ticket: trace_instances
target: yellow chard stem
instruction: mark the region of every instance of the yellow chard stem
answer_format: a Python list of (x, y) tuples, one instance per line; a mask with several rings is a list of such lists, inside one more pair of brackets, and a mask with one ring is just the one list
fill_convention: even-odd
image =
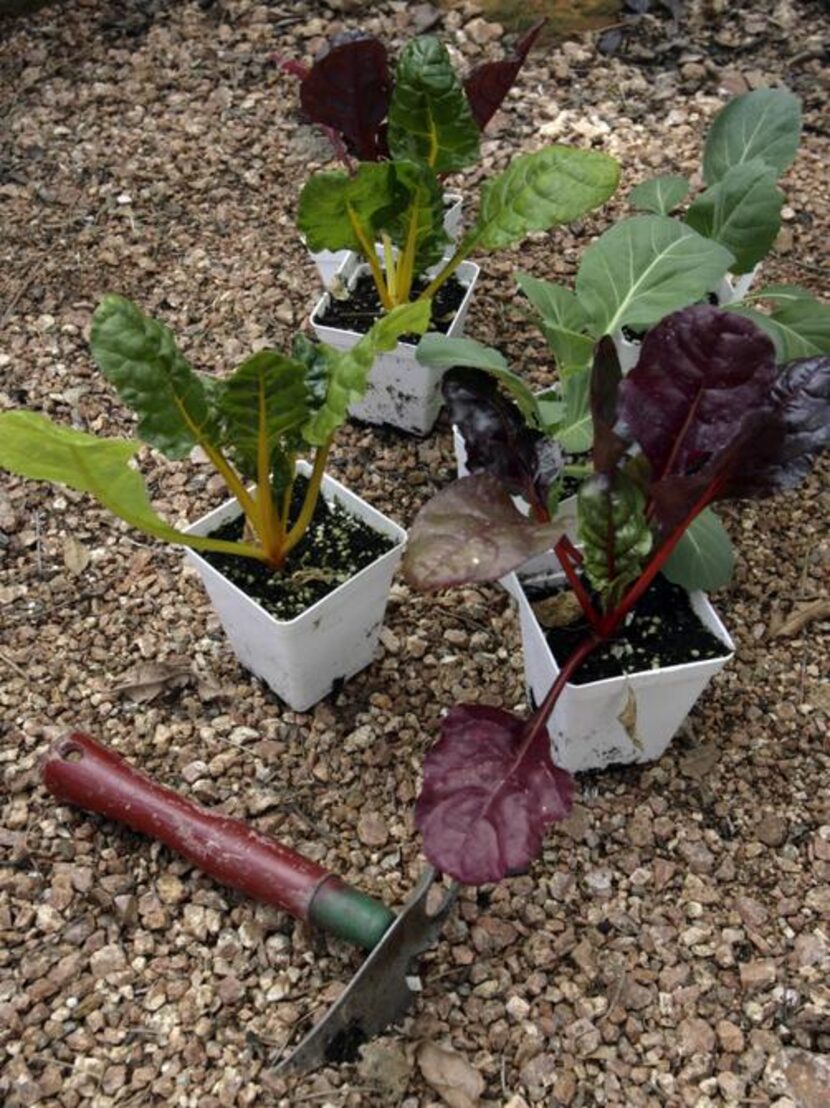
[(432, 280), (428, 286), (419, 295), (418, 299), (431, 299), (442, 285), (454, 274), (458, 267), (467, 257), (473, 244), (468, 244), (465, 239), (459, 246), (454, 253)]
[(305, 534), (312, 520), (319, 496), (326, 463), (333, 439), (332, 435), (316, 450), (312, 471), (300, 513), (296, 521), (289, 531), (283, 549), (284, 556), (299, 543)]
[(406, 303), (409, 299), (413, 282), (418, 229), (420, 218), (421, 196), (421, 189), (417, 188), (413, 199), (406, 239), (398, 269), (398, 303)]
[(243, 482), (226, 459), (219, 448), (203, 441), (200, 444), (211, 462), (225, 481), (230, 491), (239, 503), (244, 513), (259, 536), (264, 542), (264, 529), (258, 505), (254, 499), (248, 492)]
[(391, 310), (394, 304), (386, 285), (378, 258), (373, 245), (352, 207), (347, 205), (348, 218), (353, 231), (360, 244), (363, 253), (370, 267), (382, 305), (387, 310)]
[(392, 301), (398, 303), (397, 294), (398, 289), (397, 276), (397, 271), (393, 246), (391, 239), (387, 232), (383, 232), (382, 238), (384, 253), (384, 262), (386, 274), (386, 281)]
[(260, 536), (269, 560), (281, 560), (284, 531), (281, 521), (275, 511), (271, 485), (271, 462), (267, 427), (264, 382), (260, 378), (259, 387), (257, 457), (257, 500), (263, 532)]

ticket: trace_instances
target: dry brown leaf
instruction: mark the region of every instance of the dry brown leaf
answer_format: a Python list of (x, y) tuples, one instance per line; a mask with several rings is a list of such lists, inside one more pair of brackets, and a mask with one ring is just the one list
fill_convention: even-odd
[(122, 674), (117, 684), (110, 687), (110, 692), (125, 695), (136, 703), (148, 703), (164, 692), (174, 688), (179, 688), (188, 683), (192, 676), (191, 668), (184, 660), (172, 659), (167, 661), (143, 662)]
[(449, 1048), (424, 1040), (418, 1045), (417, 1060), (423, 1077), (450, 1108), (477, 1108), (485, 1086), (484, 1080), (479, 1072), (459, 1053)]
[(575, 594), (568, 590), (543, 599), (532, 604), (532, 609), (542, 627), (552, 629), (569, 626), (577, 621), (582, 615), (582, 609)]
[(630, 686), (627, 690), (626, 702), (617, 719), (634, 745), (639, 751), (643, 752), (643, 744), (637, 728), (637, 705), (636, 696)]
[(63, 561), (71, 576), (79, 576), (89, 565), (91, 558), (90, 552), (74, 535), (68, 534), (63, 541)]
[(793, 611), (773, 633), (773, 637), (790, 637), (796, 635), (812, 622), (817, 620), (830, 619), (830, 598), (820, 598)]
[(702, 781), (711, 771), (719, 760), (719, 749), (714, 743), (697, 746), (683, 758), (680, 764), (681, 772), (687, 776)]
[(411, 1062), (402, 1046), (393, 1040), (378, 1038), (360, 1047), (361, 1057), (357, 1067), (359, 1073), (364, 1080), (377, 1087), (386, 1094), (390, 1102), (398, 1102), (405, 1093), (411, 1076)]

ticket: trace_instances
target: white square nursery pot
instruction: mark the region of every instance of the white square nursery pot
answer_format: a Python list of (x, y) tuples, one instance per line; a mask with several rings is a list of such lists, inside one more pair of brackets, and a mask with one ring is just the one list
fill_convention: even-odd
[[(349, 250), (333, 251), (324, 250), (317, 252), (309, 252), (316, 266), (324, 287), (328, 288), (333, 280), (338, 270), (348, 258)], [(444, 230), (454, 244), (460, 234), (463, 199), (460, 194), (451, 193), (444, 193), (444, 200), (446, 205), (443, 223)]]
[[(348, 409), (351, 415), (372, 424), (386, 423), (405, 431), (425, 436), (432, 430), (443, 403), (440, 386), (445, 370), (422, 365), (416, 360), (416, 345), (400, 342), (393, 351), (381, 354), (375, 359), (365, 395)], [(325, 326), (315, 321), (328, 305), (331, 294), (327, 292), (319, 300), (311, 316), (311, 324), (319, 340), (341, 350), (351, 349), (363, 336), (358, 332)], [(480, 269), (473, 263), (463, 261), (454, 274), (467, 290), (447, 333), (451, 337), (461, 336)], [(348, 287), (352, 287), (360, 275), (370, 270), (355, 254), (350, 253), (339, 274)]]
[[(647, 762), (658, 758), (664, 753), (681, 724), (714, 675), (718, 673), (733, 656), (734, 644), (705, 594), (699, 590), (689, 593), (691, 606), (702, 622), (723, 644), (728, 653), (718, 658), (665, 667), (578, 685), (570, 683), (566, 685), (548, 722), (552, 756), (555, 764), (573, 773), (602, 768), (615, 763)], [(517, 575), (511, 574), (507, 589), (518, 601), (524, 657), (526, 687), (537, 706), (541, 703), (559, 673), (559, 668)], [(636, 730), (641, 744), (634, 743), (619, 718), (627, 708), (629, 693), (636, 699)], [(559, 583), (566, 579), (561, 572), (545, 576), (546, 582)]]
[[(391, 549), (292, 620), (282, 621), (271, 615), (212, 566), (195, 550), (186, 549), (185, 558), (197, 569), (239, 662), (267, 683), (271, 689), (295, 711), (305, 711), (328, 694), (338, 680), (350, 678), (372, 662), (384, 616), (392, 579), (401, 558), (406, 536), (405, 530), (326, 474), (323, 479), (322, 494), (328, 502), (337, 501), (344, 509), (395, 543)], [(186, 529), (189, 534), (206, 535), (241, 512), (237, 501), (230, 500)], [(307, 476), (311, 468), (301, 461), (299, 470)]]

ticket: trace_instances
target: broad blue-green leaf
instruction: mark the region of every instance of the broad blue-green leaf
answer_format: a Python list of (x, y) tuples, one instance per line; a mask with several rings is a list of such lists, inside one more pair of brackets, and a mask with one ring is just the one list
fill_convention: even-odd
[(762, 287), (745, 295), (740, 302), (742, 307), (756, 301), (767, 300), (782, 304), (802, 300), (814, 300), (812, 294), (807, 290), (799, 286), (782, 284)]
[(571, 454), (580, 454), (589, 451), (593, 443), (593, 426), (590, 409), (590, 388), (591, 372), (590, 367), (574, 371), (562, 379), (561, 388), (564, 409), (561, 422), (556, 431), (556, 438), (564, 449)]
[(578, 491), (578, 536), (583, 549), (585, 571), (592, 585), (602, 596), (604, 609), (608, 610), (616, 604), (628, 585), (636, 579), (652, 546), (652, 537), (645, 514), (645, 495), (637, 483), (620, 470), (610, 475), (597, 474), (585, 480)]
[(480, 131), (474, 119), (463, 87), (454, 70), (447, 50), (439, 40), (432, 36), (418, 36), (410, 41), (401, 54), (395, 73), (395, 84), (388, 119), (388, 143), (393, 160), (408, 159), (430, 167), (437, 174), (451, 173), (475, 163), (479, 157)]
[(689, 193), (690, 183), (686, 177), (679, 175), (662, 175), (635, 186), (628, 195), (629, 205), (638, 210), (660, 215), (669, 215)]
[(830, 305), (822, 303), (808, 296), (800, 298), (780, 299), (772, 313), (767, 314), (750, 307), (738, 306), (729, 310), (750, 318), (769, 335), (776, 347), (776, 362), (785, 363), (798, 358), (830, 353)]
[(155, 512), (150, 502), (142, 475), (129, 464), (141, 447), (139, 441), (101, 438), (67, 427), (54, 424), (41, 413), (17, 410), (0, 413), (0, 466), (20, 476), (57, 483), (91, 495), (110, 511), (136, 529), (162, 540), (201, 549), (234, 549), (237, 545), (185, 534), (165, 523)]
[(664, 566), (662, 572), (672, 582), (688, 590), (700, 589), (708, 591), (724, 587), (731, 582), (734, 566), (735, 556), (731, 541), (720, 519), (711, 508), (706, 508), (690, 524)]
[(107, 295), (93, 314), (91, 333), (91, 349), (94, 360), (121, 398), (138, 416), (137, 432), (142, 439), (172, 459), (185, 457), (196, 444), (216, 443), (218, 426), (202, 380), (192, 369), (178, 349), (171, 331), (163, 324), (145, 315), (130, 301), (120, 296)]
[(372, 245), (385, 216), (405, 205), (407, 198), (402, 191), (393, 165), (388, 162), (360, 163), (353, 175), (341, 171), (316, 173), (308, 179), (300, 194), (298, 212), (298, 227), (311, 251), (350, 249), (363, 253), (366, 245), (355, 230), (355, 221), (362, 225)]
[(341, 352), (327, 346), (323, 346), (329, 365), (329, 378), (325, 401), (303, 428), (303, 436), (308, 443), (315, 445), (323, 444), (345, 420), (349, 405), (361, 397), (365, 391), (374, 360), (379, 353), (394, 350), (401, 335), (412, 333), (422, 335), (426, 330), (430, 322), (431, 301), (424, 299), (399, 306), (380, 318), (367, 333), (349, 350)]
[(260, 449), (270, 466), (283, 445), (285, 436), (301, 427), (309, 414), (309, 396), (306, 380), (306, 365), (272, 350), (263, 350), (246, 360), (227, 381), (221, 395), (220, 409), (225, 419), (227, 440), (246, 476), (253, 479), (259, 475)]
[(642, 215), (629, 218), (615, 225), (585, 250), (576, 279), (576, 293), (597, 334), (612, 333), (622, 326), (647, 327), (671, 312), (701, 299), (728, 271), (733, 261), (731, 252), (702, 236), (681, 222), (665, 216)]
[(701, 234), (716, 241), (732, 252), (735, 258), (731, 271), (739, 274), (749, 272), (769, 251), (780, 229), (780, 213), (785, 197), (775, 184), (775, 172), (760, 157), (747, 162), (734, 166), (718, 181), (697, 198), (689, 209), (686, 218), (689, 225)]
[(520, 288), (528, 298), (538, 313), (540, 326), (561, 372), (589, 366), (596, 338), (586, 333), (590, 328), (590, 320), (575, 294), (570, 290), (554, 283), (537, 279), (525, 273), (518, 273), (517, 280)]
[(725, 106), (715, 119), (705, 143), (703, 158), (704, 178), (707, 184), (712, 184), (722, 179), (731, 168), (759, 157), (779, 175), (792, 164), (798, 149), (801, 125), (800, 99), (785, 89), (758, 89), (737, 97)]
[(599, 206), (613, 194), (618, 183), (620, 168), (614, 159), (602, 153), (556, 145), (514, 159), (503, 173), (482, 185), (479, 217), (464, 242), (486, 250), (495, 250), (517, 243), (532, 231), (543, 231), (568, 222)]

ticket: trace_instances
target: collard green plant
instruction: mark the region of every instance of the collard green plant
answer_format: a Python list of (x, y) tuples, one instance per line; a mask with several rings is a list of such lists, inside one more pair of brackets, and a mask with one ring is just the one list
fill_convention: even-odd
[[(461, 583), (496, 579), (540, 550), (554, 548), (585, 617), (587, 631), (536, 712), (527, 721), (500, 709), (468, 705), (455, 706), (445, 718), (440, 741), (428, 756), (416, 816), (428, 858), (438, 868), (471, 883), (493, 881), (526, 868), (539, 847), (546, 826), (568, 812), (571, 794), (561, 771), (551, 763), (545, 725), (565, 685), (594, 649), (613, 635), (661, 571), (666, 572), (683, 541), (697, 526), (697, 541), (712, 525), (711, 506), (724, 499), (762, 498), (799, 485), (819, 452), (830, 446), (830, 356), (807, 357), (777, 366), (773, 342), (749, 318), (700, 304), (669, 315), (647, 334), (639, 364), (623, 379), (613, 342), (607, 336), (599, 343), (592, 371), (590, 397), (594, 427), (593, 470), (578, 492), (579, 552), (556, 524), (518, 511), (489, 470), (514, 473), (518, 463), (501, 457), (447, 487), (422, 509), (412, 527), (404, 567), (407, 580), (418, 589), (434, 590)], [(523, 467), (528, 444), (516, 434), (508, 439), (487, 420), (480, 425), (492, 455), (517, 447)], [(480, 765), (473, 752), (480, 747), (485, 753)]]
[[(412, 90), (411, 69), (418, 66), (417, 83), (428, 82), (434, 77), (433, 87), (448, 86), (443, 60), (434, 68), (435, 39), (429, 36), (415, 38), (404, 53), (405, 62), (392, 79), (386, 47), (374, 36), (359, 34), (340, 37), (323, 50), (310, 68), (293, 61), (281, 62), (282, 68), (299, 79), (301, 108), (306, 119), (323, 127), (338, 156), (348, 163), (350, 156), (362, 162), (384, 160), (390, 157), (390, 141), (386, 127), (393, 133), (402, 123), (401, 105), (406, 104)], [(506, 97), (546, 21), (542, 19), (533, 25), (517, 42), (513, 52), (502, 60), (482, 63), (473, 69), (462, 83), (453, 75), (451, 95), (442, 106), (448, 111), (455, 105), (460, 123), (472, 118), (478, 131), (485, 128)], [(396, 95), (398, 82), (408, 83), (409, 88)], [(458, 161), (458, 150), (451, 152), (450, 161)], [(416, 142), (414, 135), (403, 138)], [(460, 104), (459, 93), (466, 103)]]
[[(22, 476), (59, 483), (90, 494), (128, 524), (167, 542), (256, 559), (278, 570), (308, 530), (318, 500), (325, 464), (335, 433), (345, 419), (349, 404), (362, 394), (376, 353), (394, 348), (401, 333), (423, 333), (429, 320), (429, 302), (406, 305), (384, 316), (350, 351), (340, 352), (298, 337), (291, 357), (266, 349), (245, 360), (227, 379), (205, 377), (194, 371), (178, 348), (171, 331), (120, 296), (105, 296), (92, 318), (91, 351), (98, 366), (136, 416), (139, 441), (104, 438), (56, 424), (40, 413), (19, 410), (0, 413), (0, 466)], [(130, 464), (144, 442), (171, 459), (181, 459), (200, 446), (237, 501), (246, 517), (246, 537), (238, 542), (188, 534), (168, 525), (153, 510), (141, 473)], [(298, 456), (313, 453), (313, 466), (301, 507), (293, 519), (291, 505)]]

